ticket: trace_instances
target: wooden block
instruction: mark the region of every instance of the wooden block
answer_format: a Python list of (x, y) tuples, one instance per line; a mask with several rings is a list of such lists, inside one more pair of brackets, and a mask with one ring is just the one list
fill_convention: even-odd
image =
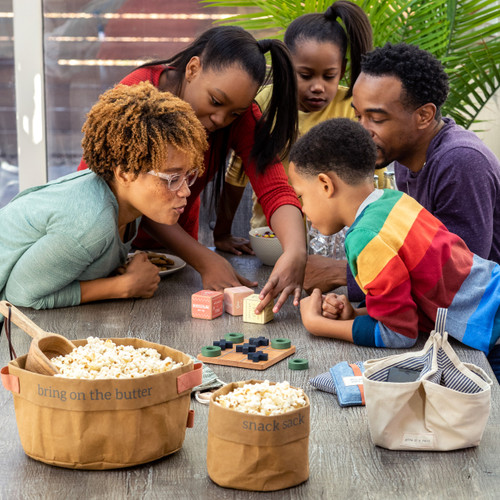
[(222, 340), (212, 342), (214, 343), (212, 344), (221, 348), (221, 350), (225, 350), (227, 348), (231, 349), (233, 346), (233, 342), (229, 341), (224, 340), (226, 339), (220, 339)]
[(268, 353), (266, 353), (262, 351), (257, 351), (254, 353), (248, 353), (248, 359), (252, 361), (252, 362), (267, 361), (268, 359)]
[(223, 309), (224, 294), (221, 292), (206, 290), (202, 290), (192, 295), (191, 301), (192, 317), (211, 320), (222, 315)]
[(242, 344), (240, 344), (236, 346), (236, 352), (241, 352), (244, 354), (253, 353), (251, 352), (256, 352), (256, 346), (252, 344), (246, 343)]
[(274, 314), (272, 310), (274, 305), (272, 300), (259, 315), (255, 314), (255, 309), (260, 302), (259, 295), (257, 294), (253, 294), (243, 299), (243, 321), (246, 322), (261, 324), (264, 324), (274, 319)]
[(255, 345), (259, 347), (261, 346), (265, 346), (269, 345), (269, 339), (263, 336), (259, 336), (261, 337), (251, 338), (249, 339), (249, 343)]
[(240, 286), (238, 287), (232, 287), (224, 289), (224, 302), (225, 312), (226, 312), (234, 316), (243, 315), (243, 299), (248, 296), (254, 293), (252, 289), (245, 286)]

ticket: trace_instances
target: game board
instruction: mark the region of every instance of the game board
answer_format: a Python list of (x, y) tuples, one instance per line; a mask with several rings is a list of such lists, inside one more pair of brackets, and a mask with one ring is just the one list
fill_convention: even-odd
[(197, 358), (205, 363), (231, 366), (256, 370), (264, 370), (295, 353), (296, 349), (293, 344), (289, 348), (283, 349), (277, 349), (267, 345), (256, 346), (256, 351), (261, 351), (268, 354), (268, 359), (265, 361), (259, 361), (255, 362), (248, 358), (248, 355), (241, 352), (236, 352), (236, 346), (239, 345), (249, 343), (249, 339), (244, 339), (244, 341), (239, 343), (233, 343), (232, 348), (227, 348), (221, 351), (221, 355), (214, 357), (208, 357), (198, 353)]

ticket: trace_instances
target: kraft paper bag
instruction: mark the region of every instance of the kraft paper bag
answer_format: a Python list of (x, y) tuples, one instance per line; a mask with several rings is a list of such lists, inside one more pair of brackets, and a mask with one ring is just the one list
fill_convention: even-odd
[(260, 491), (272, 491), (291, 487), (306, 481), (309, 476), (308, 448), (310, 427), (310, 410), (309, 401), (306, 395), (307, 406), (276, 416), (253, 415), (225, 408), (214, 402), (218, 396), (230, 392), (241, 385), (258, 383), (262, 381), (250, 380), (226, 385), (214, 393), (210, 400), (208, 423), (207, 468), (210, 478), (220, 486), (241, 490)]
[[(391, 450), (435, 450), (444, 451), (476, 446), (480, 443), (490, 412), (491, 389), (492, 381), (484, 371), (475, 365), (461, 362), (448, 341), (448, 333), (444, 330), (446, 314), (446, 309), (439, 309), (436, 326), (422, 350), (366, 361), (363, 380), (369, 429), (374, 444)], [(389, 381), (394, 373), (403, 379), (413, 372), (412, 381)]]
[[(2, 370), (2, 382), (7, 389), (12, 391), (19, 435), (25, 453), (36, 460), (63, 467), (79, 469), (106, 469), (126, 467), (144, 463), (161, 458), (180, 449), (184, 440), (186, 427), (192, 427), (193, 413), (190, 409), (191, 389), (201, 383), (201, 364), (195, 364), (189, 356), (179, 351), (157, 344), (134, 338), (112, 338), (114, 344), (154, 348), (164, 357), (168, 356), (177, 362), (182, 361), (184, 365), (167, 372), (134, 379), (116, 379), (94, 380), (71, 379), (37, 374), (24, 369), (26, 356), (19, 357)], [(76, 340), (75, 345), (83, 345), (87, 340)]]

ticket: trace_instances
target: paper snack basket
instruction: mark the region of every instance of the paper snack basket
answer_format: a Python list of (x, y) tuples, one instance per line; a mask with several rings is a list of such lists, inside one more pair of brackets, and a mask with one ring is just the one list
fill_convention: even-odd
[[(43, 375), (25, 370), (26, 355), (11, 361), (1, 372), (3, 385), (13, 394), (16, 419), (21, 443), (26, 454), (35, 459), (53, 465), (77, 469), (107, 469), (127, 467), (148, 462), (163, 457), (180, 449), (184, 440), (186, 427), (192, 427), (194, 413), (190, 410), (191, 388), (201, 383), (202, 376), (201, 363), (194, 363), (190, 357), (183, 353), (165, 346), (134, 338), (112, 338), (114, 344), (157, 349), (162, 358), (168, 356), (184, 365), (169, 371), (135, 379), (109, 379), (93, 380), (73, 379)], [(86, 340), (75, 340), (75, 346), (86, 344)]]
[(295, 486), (307, 480), (309, 476), (308, 448), (310, 425), (310, 407), (308, 397), (306, 406), (275, 416), (253, 415), (225, 408), (215, 402), (216, 398), (246, 384), (256, 384), (262, 381), (249, 380), (228, 384), (214, 392), (210, 400), (208, 423), (207, 466), (208, 474), (213, 481), (220, 486), (242, 490), (259, 491), (271, 491)]

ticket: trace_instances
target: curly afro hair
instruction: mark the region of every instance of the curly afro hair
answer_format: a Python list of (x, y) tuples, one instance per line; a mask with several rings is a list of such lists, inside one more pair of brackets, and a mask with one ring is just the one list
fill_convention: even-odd
[(337, 118), (324, 121), (312, 128), (293, 145), (290, 155), (290, 161), (294, 163), (297, 171), (306, 176), (316, 176), (321, 173), (326, 173), (333, 171), (341, 179), (349, 185), (358, 185), (365, 182), (369, 179), (373, 182), (376, 157), (376, 147), (369, 133), (358, 122), (345, 118)]
[(169, 93), (160, 91), (149, 82), (142, 82), (134, 86), (119, 85), (103, 93), (89, 112), (82, 129), (84, 136), (82, 143), (84, 159), (90, 169), (107, 181), (113, 178), (115, 167), (119, 166), (122, 171), (134, 173), (136, 177), (151, 170), (160, 170), (167, 161), (167, 146), (169, 145), (187, 154), (194, 169), (203, 170), (204, 152), (208, 147), (205, 131), (189, 104)]
[(401, 43), (393, 45), (388, 42), (384, 47), (378, 48), (363, 56), (361, 66), (361, 72), (375, 76), (393, 76), (401, 80), (403, 89), (402, 102), (404, 106), (413, 110), (427, 103), (433, 103), (436, 107), (436, 119), (441, 118), (440, 110), (447, 98), (449, 90), (448, 77), (441, 62), (430, 53), (421, 49), (417, 46)]

